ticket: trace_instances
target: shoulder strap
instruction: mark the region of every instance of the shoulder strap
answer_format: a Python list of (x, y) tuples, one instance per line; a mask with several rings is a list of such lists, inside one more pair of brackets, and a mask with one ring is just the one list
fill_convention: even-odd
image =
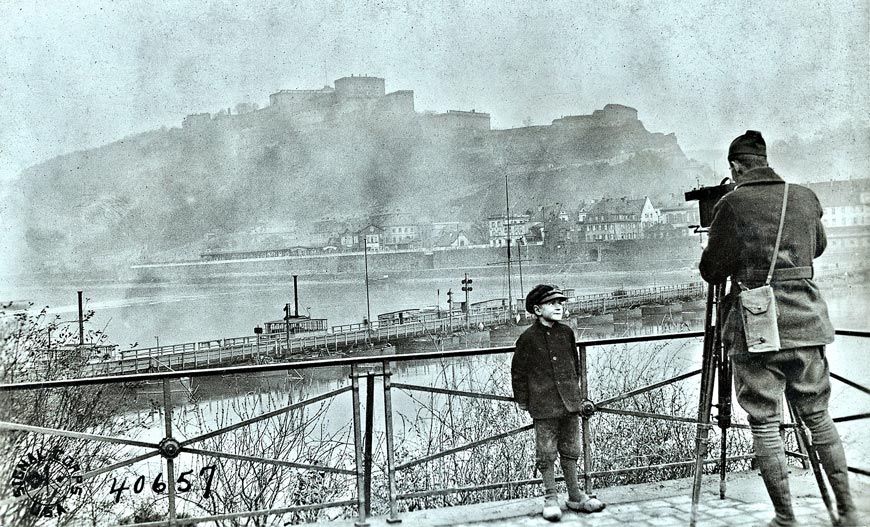
[(770, 265), (766, 279), (765, 285), (770, 285), (775, 268), (775, 264), (777, 259), (779, 246), (781, 241), (781, 237), (784, 224), (784, 220), (787, 206), (787, 200), (789, 185), (786, 181), (784, 187), (783, 198), (781, 210), (781, 215), (776, 240)]

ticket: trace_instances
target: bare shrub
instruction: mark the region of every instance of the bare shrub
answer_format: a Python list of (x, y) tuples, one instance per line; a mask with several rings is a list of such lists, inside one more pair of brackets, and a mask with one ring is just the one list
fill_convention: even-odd
[[(88, 330), (84, 336), (88, 346), (78, 347), (79, 333), (44, 308), (35, 313), (29, 310), (8, 314), (0, 309), (0, 383), (80, 377), (94, 346), (104, 343), (107, 337), (102, 330)], [(129, 395), (129, 388), (119, 385), (96, 385), (65, 388), (18, 391), (3, 394), (0, 410), (0, 420), (28, 425), (108, 436), (122, 436), (139, 428), (141, 424), (133, 418), (119, 414), (119, 403)], [(116, 444), (55, 436), (30, 432), (6, 430), (0, 433), (0, 481), (9, 481), (19, 460), (31, 453), (55, 451), (71, 457), (79, 463), (83, 472), (105, 466), (118, 460), (124, 448)], [(111, 516), (110, 503), (97, 497), (99, 491), (107, 482), (109, 475), (101, 475), (81, 482), (82, 493), (62, 500), (67, 512), (51, 520), (57, 525), (66, 525), (76, 519), (78, 524), (102, 525)], [(27, 510), (31, 503), (24, 497), (15, 498), (9, 485), (2, 485), (0, 491), (0, 524), (26, 527), (45, 522)], [(88, 310), (84, 321), (90, 320), (94, 312)]]
[[(347, 499), (350, 489), (355, 488), (353, 476), (324, 471), (304, 469), (246, 460), (220, 458), (203, 455), (198, 457), (197, 463), (217, 466), (210, 498), (189, 502), (196, 508), (212, 515), (314, 504)], [(347, 469), (354, 469), (354, 452), (350, 426), (345, 424), (336, 431), (329, 431), (324, 417), (330, 405), (329, 401), (293, 410), (205, 440), (192, 447), (235, 455), (246, 455), (297, 463)], [(286, 400), (272, 392), (263, 394), (241, 393), (218, 404), (216, 410), (206, 415), (201, 405), (197, 406), (185, 428), (198, 435), (223, 428), (278, 409), (292, 402), (292, 395)], [(347, 507), (330, 509), (310, 510), (284, 514), (283, 521), (292, 523), (330, 520), (354, 514)], [(216, 524), (237, 527), (258, 527), (276, 524), (274, 515), (222, 520)], [(296, 394), (302, 400), (305, 396), (304, 390)]]

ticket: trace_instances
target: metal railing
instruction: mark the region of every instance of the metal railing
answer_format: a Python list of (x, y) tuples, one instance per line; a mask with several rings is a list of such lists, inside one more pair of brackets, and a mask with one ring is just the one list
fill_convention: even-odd
[[(355, 491), (338, 500), (187, 518), (179, 517), (176, 511), (178, 497), (174, 485), (167, 485), (168, 517), (165, 521), (142, 523), (137, 525), (186, 525), (251, 516), (277, 515), (309, 510), (356, 507), (357, 525), (365, 525), (371, 510), (375, 378), (382, 378), (386, 465), (385, 469), (390, 521), (400, 521), (399, 502), (433, 496), (535, 484), (541, 479), (520, 479), (422, 489), (398, 489), (397, 476), (415, 467), (526, 432), (533, 427), (527, 424), (419, 457), (398, 460), (395, 446), (393, 396), (395, 391), (431, 393), (449, 397), (473, 398), (506, 403), (512, 403), (512, 397), (495, 393), (482, 393), (450, 387), (397, 382), (393, 380), (396, 366), (411, 361), (429, 362), (438, 360), (505, 355), (515, 351), (511, 347), (326, 359), (255, 365), (28, 382), (0, 385), (0, 393), (44, 391), (96, 385), (104, 386), (155, 381), (162, 383), (163, 437), (159, 443), (93, 433), (58, 429), (13, 422), (0, 422), (0, 430), (118, 444), (144, 449), (143, 453), (100, 466), (88, 467), (74, 475), (84, 480), (160, 456), (168, 482), (176, 482), (174, 460), (180, 453), (293, 468), (321, 473), (331, 473), (355, 478)], [(350, 368), (349, 382), (329, 391), (240, 421), (231, 425), (191, 437), (178, 435), (173, 413), (179, 402), (173, 398), (171, 383), (179, 379), (237, 375), (250, 376), (274, 372), (303, 372), (336, 367)], [(354, 469), (201, 448), (199, 444), (208, 439), (342, 395), (351, 391)], [(592, 401), (589, 389), (588, 349), (614, 345), (702, 338), (703, 331), (581, 341), (577, 344), (582, 394), (584, 399), (581, 421), (583, 452), (580, 475), (587, 493), (593, 492), (593, 480), (606, 476), (690, 466), (695, 460), (596, 470), (592, 453), (594, 449), (591, 422), (599, 413), (692, 424), (699, 424), (693, 418), (620, 408), (618, 403), (698, 375), (702, 370), (694, 370)], [(832, 378), (865, 394), (870, 394), (870, 389), (841, 375), (832, 373)], [(837, 335), (867, 339), (870, 333), (866, 331), (838, 330)], [(870, 414), (863, 413), (834, 418), (838, 422), (870, 418)], [(366, 386), (366, 403), (361, 401), (361, 382), (364, 378)], [(728, 456), (729, 461), (751, 459), (751, 455)], [(870, 475), (867, 469), (850, 467), (853, 473)], [(794, 457), (803, 458), (802, 452), (790, 452)], [(718, 463), (720, 459), (707, 459), (704, 463)], [(734, 428), (748, 428), (744, 425), (730, 424)]]

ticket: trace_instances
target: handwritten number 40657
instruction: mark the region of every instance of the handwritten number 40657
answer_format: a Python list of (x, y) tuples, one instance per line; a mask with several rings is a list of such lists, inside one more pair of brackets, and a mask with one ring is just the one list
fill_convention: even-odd
[[(115, 503), (119, 502), (123, 491), (128, 490), (132, 490), (135, 494), (139, 494), (145, 489), (146, 479), (144, 475), (139, 475), (134, 482), (132, 488), (127, 485), (127, 479), (122, 480), (120, 486), (118, 486), (117, 478), (113, 479), (112, 486), (110, 490), (110, 494), (115, 494)], [(202, 468), (199, 473), (199, 477), (205, 480), (203, 492), (203, 498), (210, 498), (212, 483), (215, 470), (215, 466), (210, 465)], [(181, 493), (190, 491), (192, 487), (192, 483), (189, 477), (193, 474), (194, 470), (188, 470), (181, 473), (178, 477), (176, 483), (176, 492)], [(163, 474), (159, 472), (150, 485), (152, 492), (159, 494), (166, 492), (167, 485), (163, 480)]]

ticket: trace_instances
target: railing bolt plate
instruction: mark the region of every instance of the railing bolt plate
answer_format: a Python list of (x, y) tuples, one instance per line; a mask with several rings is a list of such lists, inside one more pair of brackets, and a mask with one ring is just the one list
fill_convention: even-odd
[(158, 445), (161, 456), (168, 459), (174, 459), (180, 454), (181, 450), (181, 445), (179, 441), (173, 438), (163, 438)]

